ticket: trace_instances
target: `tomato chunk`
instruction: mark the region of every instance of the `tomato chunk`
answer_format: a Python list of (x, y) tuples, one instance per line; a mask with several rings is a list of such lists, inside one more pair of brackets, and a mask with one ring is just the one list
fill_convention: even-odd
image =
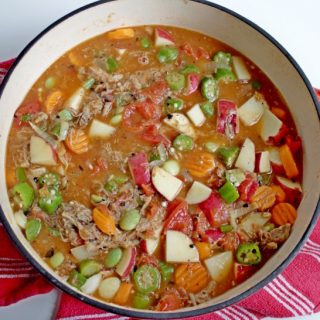
[(39, 101), (35, 101), (27, 103), (19, 107), (15, 114), (15, 123), (19, 126), (21, 126), (25, 124), (28, 124), (29, 118), (30, 117), (35, 114), (41, 111), (42, 109), (42, 107)]
[(128, 161), (129, 168), (135, 183), (138, 185), (147, 184), (151, 182), (150, 171), (147, 156), (145, 153), (141, 152), (142, 153), (137, 153), (132, 156)]
[(222, 99), (218, 101), (218, 105), (217, 128), (217, 132), (221, 133), (227, 136), (228, 138), (233, 139), (235, 136), (239, 131), (239, 120), (237, 114), (237, 108), (235, 103), (231, 101), (227, 100), (222, 100)]
[(251, 276), (255, 269), (255, 267), (250, 265), (244, 265), (236, 262), (234, 265), (234, 275), (235, 279), (237, 282), (238, 283), (242, 282), (249, 278)]
[(240, 199), (243, 201), (249, 201), (257, 189), (259, 185), (257, 181), (256, 181), (249, 175), (247, 175), (245, 180), (241, 183), (238, 189), (238, 191), (240, 195)]
[(191, 73), (187, 75), (187, 83), (186, 94), (189, 95), (197, 91), (201, 80), (199, 75), (195, 73)]

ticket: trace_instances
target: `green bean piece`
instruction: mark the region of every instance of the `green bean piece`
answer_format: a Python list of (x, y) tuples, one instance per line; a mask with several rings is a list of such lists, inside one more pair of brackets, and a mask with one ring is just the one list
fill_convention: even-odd
[(219, 51), (215, 53), (213, 57), (213, 61), (216, 62), (218, 68), (220, 68), (231, 69), (232, 59), (232, 55), (229, 53), (221, 51)]
[(26, 224), (26, 226), (25, 231), (27, 240), (28, 240), (31, 242), (35, 240), (39, 234), (41, 230), (42, 225), (40, 219), (29, 219)]
[(167, 153), (166, 149), (162, 143), (160, 144), (152, 150), (149, 160), (149, 162), (156, 161), (166, 161), (167, 159)]
[(160, 63), (168, 63), (173, 61), (177, 59), (179, 53), (177, 48), (170, 46), (164, 46), (166, 47), (161, 47), (157, 54), (157, 58)]
[(236, 159), (240, 149), (239, 148), (239, 147), (234, 146), (232, 147), (222, 147), (218, 148), (217, 152), (219, 156), (225, 164), (227, 168), (231, 168), (233, 164)]
[(200, 107), (202, 111), (207, 118), (212, 118), (214, 115), (214, 108), (211, 102), (207, 101), (208, 102), (205, 102), (201, 104), (200, 103)]
[(48, 173), (44, 173), (41, 177), (40, 175), (39, 182), (41, 186), (43, 186), (45, 185), (49, 187), (58, 187), (60, 184), (60, 177), (58, 174), (50, 172), (46, 172)]
[(82, 260), (79, 265), (79, 271), (83, 276), (88, 277), (89, 277), (99, 272), (100, 272), (102, 267), (100, 263), (94, 260), (90, 259), (84, 259), (86, 260)]
[(50, 258), (49, 262), (52, 268), (55, 269), (57, 268), (63, 263), (64, 259), (65, 258), (63, 253), (59, 251), (58, 251), (56, 252), (55, 252), (53, 256)]
[(200, 69), (197, 66), (193, 65), (189, 65), (185, 66), (184, 68), (182, 68), (180, 72), (185, 75), (189, 74), (190, 73), (200, 73)]
[(48, 187), (46, 186), (39, 190), (39, 195), (38, 204), (41, 209), (50, 215), (55, 213), (59, 206), (61, 205), (62, 201), (62, 197), (60, 193), (56, 188), (57, 187)]
[(171, 279), (173, 275), (174, 271), (174, 267), (172, 265), (162, 262), (160, 262), (160, 269), (162, 280), (162, 281), (167, 282), (169, 282)]
[(90, 198), (91, 202), (95, 204), (96, 204), (100, 203), (104, 201), (104, 198), (98, 195), (92, 194)]
[(237, 79), (235, 75), (232, 71), (232, 70), (224, 68), (218, 68), (215, 74), (214, 73), (214, 78), (219, 81), (220, 80), (227, 82), (230, 81), (236, 81)]
[(52, 77), (48, 77), (45, 81), (45, 88), (48, 89), (52, 89), (56, 84), (56, 80), (55, 78), (51, 76)]
[(166, 109), (167, 113), (173, 113), (182, 110), (184, 106), (184, 103), (182, 99), (168, 98), (166, 101)]
[(203, 96), (203, 97), (212, 102), (216, 100), (218, 96), (218, 86), (216, 80), (212, 77), (206, 77), (202, 79), (201, 84), (201, 92)]
[(158, 289), (159, 289), (161, 281), (161, 275), (158, 269), (155, 267), (149, 264), (144, 264), (136, 270), (134, 274), (134, 278), (135, 288), (140, 292), (146, 294), (153, 292)]
[(228, 181), (220, 188), (219, 188), (218, 192), (220, 195), (225, 201), (228, 204), (235, 202), (239, 197), (239, 194), (236, 188), (233, 184)]
[(121, 260), (122, 254), (123, 253), (121, 248), (116, 248), (112, 249), (108, 252), (104, 261), (104, 263), (105, 267), (110, 268), (112, 268), (116, 266), (119, 262)]
[(193, 150), (194, 146), (194, 142), (192, 138), (191, 137), (184, 134), (179, 134), (181, 135), (177, 136), (173, 142), (173, 147), (180, 151), (189, 151)]
[(73, 119), (73, 115), (72, 114), (69, 110), (65, 109), (64, 109), (60, 111), (59, 114), (58, 113), (60, 119), (64, 121), (71, 121)]
[(175, 91), (179, 91), (184, 88), (185, 84), (185, 76), (177, 72), (172, 72), (167, 74), (166, 78), (165, 78), (167, 83), (171, 90)]
[(91, 89), (95, 83), (95, 79), (91, 77), (92, 78), (88, 78), (83, 84), (83, 88), (87, 90)]
[(127, 211), (122, 214), (120, 220), (119, 224), (121, 229), (125, 231), (130, 231), (135, 229), (139, 222), (141, 218), (140, 212), (138, 210), (134, 209)]
[(13, 192), (16, 197), (17, 197), (19, 204), (20, 205), (21, 205), (24, 211), (28, 211), (28, 210), (31, 206), (33, 203), (35, 197), (35, 193), (32, 187), (26, 182), (23, 182), (18, 184), (13, 188)]
[(112, 73), (116, 71), (118, 68), (118, 63), (116, 59), (112, 57), (108, 57), (106, 61), (106, 69), (108, 73)]
[(142, 39), (141, 37), (140, 44), (143, 49), (148, 49), (150, 46), (151, 45), (149, 39), (147, 37), (143, 37)]
[(86, 277), (77, 271), (76, 270), (72, 270), (67, 280), (68, 283), (73, 286), (79, 289), (84, 285), (87, 279)]
[(232, 225), (228, 224), (224, 224), (226, 225), (221, 225), (220, 228), (221, 232), (226, 233), (231, 232), (233, 229)]
[(27, 181), (27, 177), (25, 171), (25, 169), (21, 167), (17, 167), (15, 171), (16, 175), (17, 178), (20, 183), (26, 182)]
[(245, 264), (248, 265), (255, 265), (261, 262), (262, 258), (262, 256), (259, 247), (256, 243), (241, 243), (238, 247), (236, 253), (236, 257), (239, 263)]
[(106, 191), (108, 191), (110, 193), (116, 193), (118, 189), (118, 184), (113, 179), (109, 179), (111, 180), (108, 180), (104, 187)]
[(137, 309), (148, 309), (151, 304), (151, 299), (148, 295), (137, 292), (134, 296), (133, 299), (133, 307)]

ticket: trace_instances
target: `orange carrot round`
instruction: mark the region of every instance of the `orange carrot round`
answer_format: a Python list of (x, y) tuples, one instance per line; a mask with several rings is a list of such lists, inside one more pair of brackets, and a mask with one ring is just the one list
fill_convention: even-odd
[(196, 242), (195, 244), (199, 253), (200, 260), (203, 260), (207, 258), (211, 255), (211, 251), (209, 243), (205, 242)]
[(293, 224), (295, 221), (297, 217), (297, 212), (295, 208), (289, 203), (280, 203), (276, 205), (275, 205), (273, 209), (272, 210), (272, 218), (274, 222), (278, 225), (284, 225), (288, 223)]
[(65, 141), (66, 145), (69, 149), (71, 151), (77, 154), (82, 154), (87, 152), (89, 148), (89, 140), (87, 136), (83, 130), (79, 129), (73, 129), (75, 130), (71, 130)]
[(191, 293), (196, 293), (205, 288), (207, 285), (209, 277), (206, 268), (200, 263), (186, 263), (178, 266), (175, 272), (174, 278), (176, 285), (183, 288), (187, 291)]
[(46, 112), (50, 114), (52, 112), (61, 106), (63, 102), (63, 95), (62, 91), (58, 90), (54, 90), (56, 91), (51, 92), (47, 97), (44, 104)]
[(99, 229), (104, 233), (108, 235), (114, 235), (116, 230), (114, 218), (111, 215), (101, 211), (97, 208), (96, 207), (93, 211), (92, 218), (93, 216), (93, 220)]
[(185, 155), (184, 160), (184, 166), (189, 172), (192, 176), (200, 178), (207, 176), (215, 167), (215, 163), (213, 155), (207, 152), (201, 151), (203, 152), (199, 151), (197, 152), (193, 152)]
[(276, 198), (276, 202), (279, 203), (284, 202), (286, 198), (286, 195), (284, 191), (280, 186), (276, 185), (272, 185), (271, 187), (275, 193)]
[(296, 163), (293, 156), (291, 151), (288, 145), (286, 144), (279, 148), (280, 157), (283, 164), (283, 166), (287, 176), (290, 178), (294, 178), (298, 176), (299, 175), (299, 171)]
[(253, 196), (252, 195), (251, 201), (256, 204), (258, 209), (262, 211), (263, 211), (273, 206), (276, 200), (276, 196), (274, 191), (271, 187), (267, 186), (260, 186), (256, 191)]

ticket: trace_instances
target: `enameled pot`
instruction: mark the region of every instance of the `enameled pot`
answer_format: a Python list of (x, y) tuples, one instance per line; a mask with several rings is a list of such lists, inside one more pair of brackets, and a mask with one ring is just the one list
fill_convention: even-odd
[[(5, 78), (0, 90), (0, 183), (2, 190), (0, 197), (1, 211), (0, 215), (4, 226), (11, 238), (19, 249), (34, 266), (50, 281), (57, 287), (83, 301), (107, 311), (138, 318), (174, 318), (194, 316), (223, 308), (248, 296), (271, 281), (294, 257), (307, 238), (316, 222), (320, 187), (320, 142), (319, 107), (311, 85), (301, 69), (287, 51), (274, 39), (258, 26), (226, 8), (202, 0), (127, 0), (109, 1), (97, 2), (81, 8), (65, 16), (46, 29), (24, 49)], [(291, 235), (281, 248), (261, 269), (245, 282), (202, 305), (166, 313), (150, 311), (141, 311), (107, 303), (84, 294), (69, 285), (55, 274), (42, 260), (24, 237), (14, 220), (5, 186), (5, 172), (6, 143), (14, 113), (32, 85), (43, 72), (64, 53), (81, 42), (112, 29), (125, 26), (144, 25), (149, 24), (173, 25), (202, 32), (224, 42), (247, 56), (271, 78), (287, 102), (303, 141), (303, 188), (304, 196), (298, 211), (298, 217)]]

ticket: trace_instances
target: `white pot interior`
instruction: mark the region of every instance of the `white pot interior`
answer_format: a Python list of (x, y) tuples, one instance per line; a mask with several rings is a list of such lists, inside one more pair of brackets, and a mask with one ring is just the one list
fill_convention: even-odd
[[(54, 27), (35, 42), (22, 58), (12, 73), (9, 80), (4, 89), (0, 101), (0, 117), (1, 121), (0, 136), (0, 184), (5, 187), (5, 164), (6, 142), (15, 110), (19, 105), (32, 85), (43, 72), (56, 60), (69, 49), (88, 39), (111, 29), (124, 26), (154, 24), (173, 25), (202, 32), (224, 42), (247, 56), (270, 77), (284, 97), (292, 113), (299, 133), (303, 139), (304, 161), (303, 187), (304, 191), (304, 196), (298, 212), (298, 219), (290, 237), (278, 252), (253, 276), (242, 284), (211, 300), (206, 306), (224, 302), (250, 289), (267, 277), (281, 265), (301, 240), (311, 221), (319, 198), (320, 182), (320, 154), (318, 150), (320, 143), (320, 129), (318, 117), (313, 100), (305, 83), (295, 68), (284, 54), (271, 42), (263, 35), (247, 24), (239, 19), (214, 7), (195, 2), (180, 0), (164, 0), (160, 1), (140, 0), (120, 0), (100, 4), (83, 11), (78, 12)], [(42, 261), (26, 240), (14, 221), (7, 194), (4, 190), (0, 196), (0, 202), (8, 222), (20, 241), (43, 268), (54, 277), (57, 276)], [(203, 305), (183, 310), (202, 308)]]

